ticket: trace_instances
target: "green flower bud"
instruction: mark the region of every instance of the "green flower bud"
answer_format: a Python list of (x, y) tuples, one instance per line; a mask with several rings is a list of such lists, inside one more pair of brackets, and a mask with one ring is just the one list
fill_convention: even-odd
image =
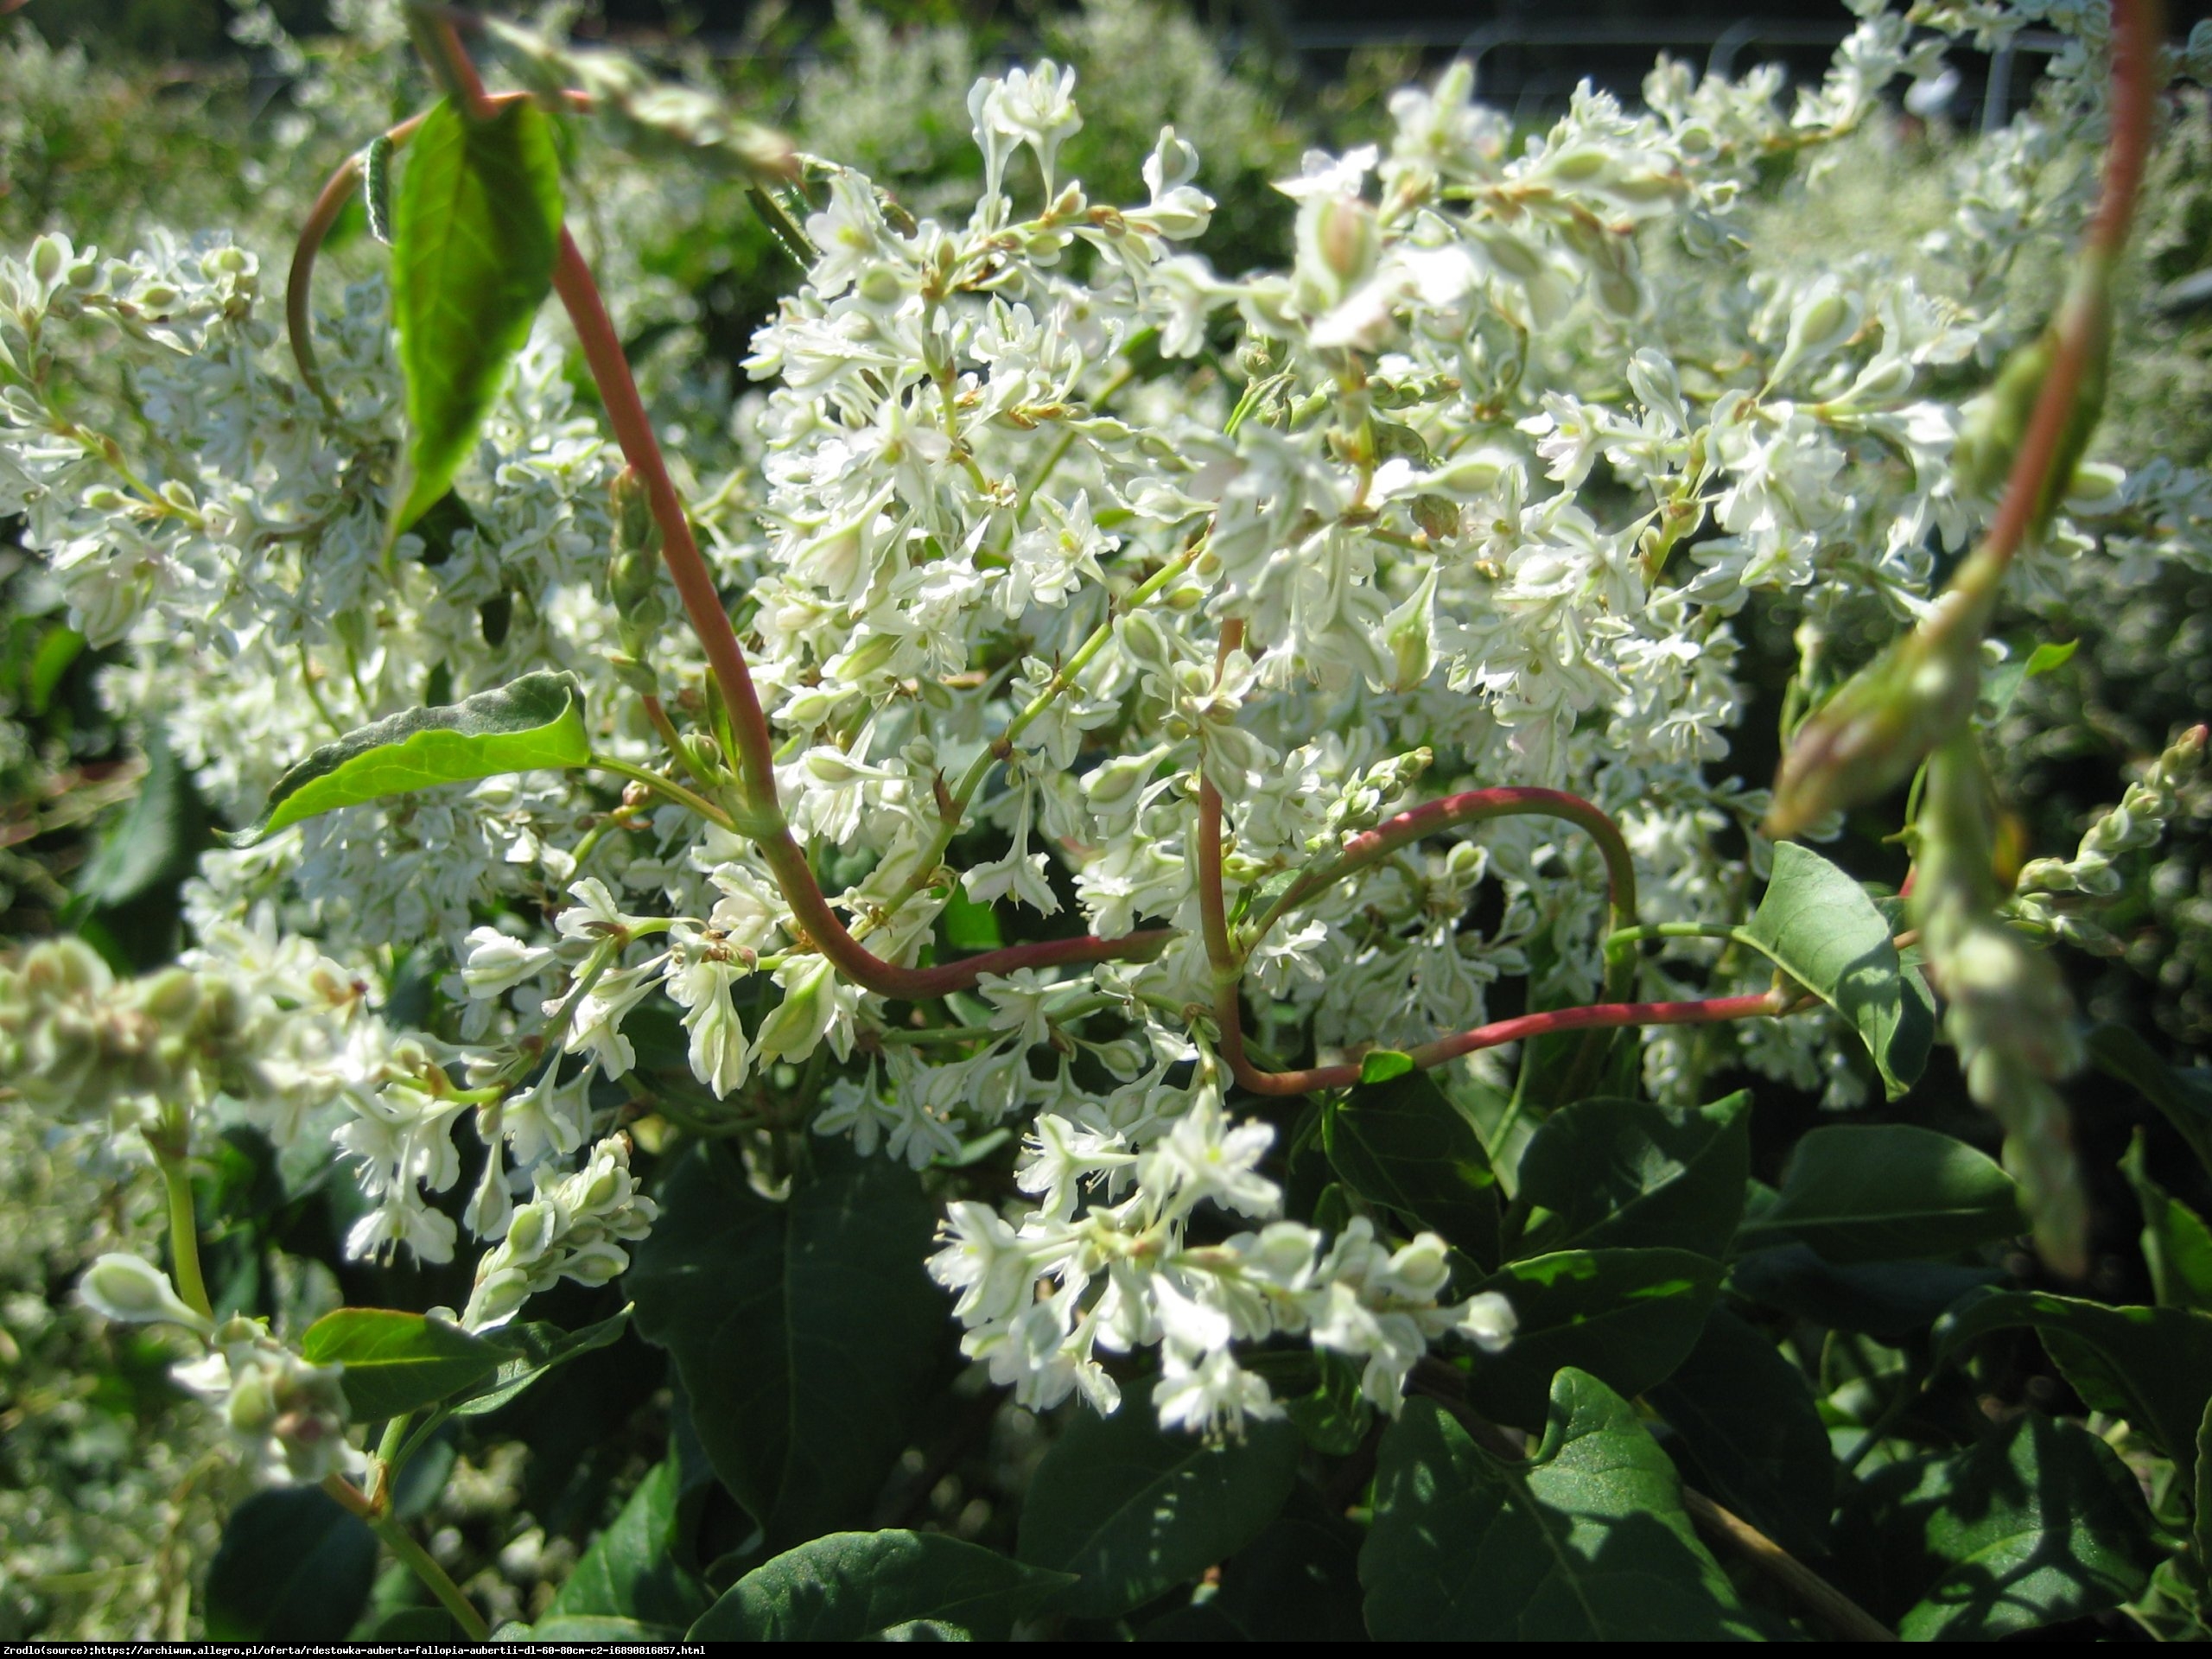
[(78, 1286), (82, 1300), (109, 1319), (125, 1323), (162, 1322), (180, 1325), (205, 1335), (213, 1331), (213, 1322), (188, 1306), (176, 1294), (165, 1273), (134, 1255), (111, 1253), (101, 1255), (85, 1273)]
[(834, 969), (825, 958), (810, 968), (802, 969), (787, 987), (784, 1000), (761, 1020), (756, 1038), (755, 1056), (758, 1062), (776, 1059), (803, 1060), (817, 1048), (835, 1012)]

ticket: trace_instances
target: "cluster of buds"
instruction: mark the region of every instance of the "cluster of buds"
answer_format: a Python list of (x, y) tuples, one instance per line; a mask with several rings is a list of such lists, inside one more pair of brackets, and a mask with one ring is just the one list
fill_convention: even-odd
[(261, 1481), (308, 1484), (359, 1469), (363, 1459), (344, 1438), (347, 1418), (340, 1365), (314, 1365), (271, 1336), (264, 1322), (235, 1316), (219, 1323), (187, 1305), (162, 1271), (134, 1255), (113, 1253), (99, 1257), (81, 1280), (79, 1292), (86, 1303), (109, 1319), (128, 1323), (168, 1323), (189, 1330), (207, 1345), (202, 1357), (175, 1366), (171, 1374), (179, 1385), (206, 1402), (219, 1414), (246, 1467)]
[(83, 1122), (105, 1111), (135, 1124), (128, 1111), (149, 1103), (188, 1101), (213, 1088), (251, 1093), (260, 1039), (247, 1000), (228, 979), (174, 967), (139, 979), (118, 982), (96, 952), (73, 938), (40, 943), (12, 963), (0, 963), (0, 1072), (33, 1106)]
[(496, 1327), (512, 1318), (528, 1299), (566, 1278), (594, 1286), (606, 1283), (628, 1268), (630, 1256), (620, 1245), (645, 1236), (658, 1216), (658, 1205), (642, 1194), (630, 1171), (628, 1137), (618, 1135), (599, 1141), (582, 1170), (553, 1179), (539, 1172), (532, 1199), (513, 1211), (504, 1240), (481, 1258), (474, 1290), (460, 1323), (473, 1332)]
[(2118, 863), (2123, 855), (2154, 846), (2183, 808), (2181, 791), (2203, 765), (2209, 729), (2201, 723), (2185, 731), (2126, 792), (2120, 804), (2090, 824), (2072, 859), (2042, 858), (2030, 861), (2019, 873), (2013, 912), (2018, 918), (2080, 948), (2107, 957), (2121, 954), (2122, 943), (2094, 917), (2122, 893), (2125, 879)]

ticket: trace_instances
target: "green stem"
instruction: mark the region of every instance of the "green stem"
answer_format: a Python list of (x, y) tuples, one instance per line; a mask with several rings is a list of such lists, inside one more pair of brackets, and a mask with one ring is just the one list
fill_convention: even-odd
[(738, 826), (730, 814), (676, 781), (615, 758), (594, 752), (588, 764), (594, 768), (615, 773), (642, 785), (671, 801), (683, 805), (699, 816), (724, 829), (734, 831)]
[(359, 1490), (339, 1475), (332, 1474), (321, 1483), (324, 1492), (365, 1522), (400, 1562), (408, 1567), (451, 1614), (472, 1643), (488, 1642), (491, 1632), (488, 1624), (443, 1568), (409, 1534), (404, 1526), (386, 1513), (379, 1511)]
[(1618, 929), (1608, 935), (1604, 944), (1608, 957), (1619, 949), (1633, 944), (1660, 939), (1705, 938), (1737, 941), (1739, 930), (1732, 924), (1688, 923), (1650, 924)]
[(178, 1292), (188, 1305), (205, 1318), (213, 1319), (212, 1304), (207, 1290), (199, 1258), (194, 1206), (186, 1157), (182, 1154), (156, 1153), (166, 1188), (173, 1258)]

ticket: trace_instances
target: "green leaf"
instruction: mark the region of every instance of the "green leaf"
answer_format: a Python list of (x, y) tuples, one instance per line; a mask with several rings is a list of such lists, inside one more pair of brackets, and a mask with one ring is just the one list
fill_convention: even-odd
[(1730, 1268), (1726, 1288), (1733, 1294), (1834, 1330), (1891, 1341), (1924, 1329), (1963, 1297), (2006, 1279), (2002, 1269), (1936, 1262), (1869, 1263), (1843, 1268), (1827, 1262), (1807, 1245), (1792, 1244), (1758, 1250), (1738, 1259)]
[(539, 671), (450, 706), (412, 709), (357, 730), (315, 750), (280, 778), (257, 819), (245, 829), (221, 838), (233, 849), (251, 846), (298, 822), (338, 808), (446, 784), (536, 769), (581, 766), (590, 760), (582, 689), (572, 674)]
[(1351, 1456), (1368, 1433), (1374, 1409), (1361, 1390), (1362, 1363), (1351, 1357), (1328, 1350), (1311, 1349), (1313, 1387), (1301, 1393), (1278, 1387), (1277, 1396), (1287, 1418), (1313, 1448), (1332, 1456)]
[[(677, 1561), (679, 1471), (671, 1458), (655, 1465), (613, 1521), (594, 1540), (547, 1609), (549, 1619), (620, 1618), (664, 1630), (683, 1631), (709, 1607), (713, 1598), (702, 1582)], [(542, 1639), (550, 1639), (542, 1623), (535, 1633)]]
[(1740, 935), (1853, 1023), (1866, 1046), (1891, 1099), (1902, 1095), (1921, 1075), (1932, 1045), (1935, 1030), (1933, 1000), (1919, 975), (1904, 970), (1887, 923), (1861, 886), (1829, 861), (1794, 842), (1775, 846), (1772, 879), (1759, 906)]
[(378, 1543), (368, 1526), (314, 1487), (276, 1487), (254, 1494), (232, 1512), (208, 1571), (205, 1601), (207, 1635), (216, 1641), (316, 1643), (344, 1642), (366, 1605), (374, 1579)]
[(1517, 1323), (1513, 1342), (1499, 1354), (1477, 1358), (1469, 1382), (1472, 1403), (1486, 1415), (1529, 1429), (1544, 1423), (1555, 1373), (1567, 1367), (1588, 1372), (1625, 1395), (1639, 1394), (1666, 1378), (1688, 1357), (1698, 1341), (1716, 1294), (1721, 1268), (1710, 1258), (1675, 1249), (1607, 1249), (1562, 1252), (1514, 1262), (1481, 1284), (1480, 1290), (1502, 1294), (1514, 1306)]
[(1911, 1458), (1876, 1471), (1855, 1496), (1846, 1518), (1853, 1581), (1871, 1586), (1869, 1599), (1905, 1641), (1989, 1640), (2094, 1613), (2139, 1594), (2162, 1553), (2153, 1540), (2151, 1517), (2133, 1473), (2101, 1440), (2073, 1423), (2031, 1412), (2017, 1416), (1967, 1451), (1951, 1456)]
[(1688, 1109), (1606, 1098), (1581, 1101), (1556, 1112), (1539, 1128), (1521, 1158), (1516, 1207), (1527, 1215), (1515, 1253), (1530, 1254), (1612, 1246), (1679, 1248), (1719, 1258), (1729, 1246), (1742, 1211), (1750, 1166), (1751, 1097), (1741, 1091), (1703, 1108)]
[(2027, 679), (2055, 671), (2070, 661), (2080, 645), (2078, 639), (2061, 643), (2045, 642), (2038, 644), (2024, 657), (2016, 648), (2009, 661), (1994, 668), (1984, 670), (1981, 678), (1981, 699), (1986, 723), (2002, 720), (2008, 713)]
[(2209, 1400), (2196, 1437), (2196, 1457), (2192, 1508), (2193, 1515), (2192, 1537), (2196, 1563), (2212, 1562), (2212, 1400)]
[(765, 1529), (771, 1551), (866, 1520), (892, 1467), (908, 1443), (908, 1424), (952, 1332), (948, 1304), (923, 1270), (938, 1214), (912, 1171), (827, 1142), (814, 1150), (819, 1173), (779, 1205), (760, 1198), (729, 1152), (698, 1145), (677, 1165), (658, 1195), (664, 1212), (652, 1234), (637, 1247), (626, 1283), (641, 1336), (671, 1351), (690, 1402), (693, 1424), (719, 1478)]
[(349, 1307), (329, 1313), (309, 1327), (302, 1338), (302, 1352), (311, 1363), (344, 1365), (343, 1386), (351, 1415), (364, 1422), (389, 1419), (440, 1402), (493, 1373), (505, 1357), (499, 1348), (449, 1324), (402, 1311)]
[(1075, 1580), (1068, 1574), (1024, 1565), (989, 1549), (940, 1534), (890, 1530), (832, 1534), (787, 1552), (753, 1570), (715, 1602), (690, 1630), (689, 1641), (865, 1641), (918, 1621), (951, 1627), (972, 1640), (1005, 1641), (1016, 1620), (1033, 1618)]
[(176, 759), (164, 735), (156, 729), (146, 741), (147, 767), (137, 793), (110, 823), (72, 884), (74, 894), (105, 911), (123, 907), (188, 875), (206, 842), (206, 816), (188, 771)]
[(2086, 1041), (2090, 1057), (2106, 1073), (2130, 1084), (2162, 1111), (2191, 1147), (2207, 1171), (2212, 1173), (2212, 1068), (2197, 1067), (2183, 1071), (2169, 1065), (2136, 1032), (2115, 1023), (2094, 1027)]
[(2174, 1459), (2186, 1482), (2193, 1477), (2198, 1430), (2212, 1393), (2212, 1315), (2179, 1309), (2111, 1306), (2040, 1292), (2002, 1291), (1970, 1300), (1944, 1318), (1936, 1327), (1935, 1356), (1940, 1362), (1955, 1357), (1964, 1346), (1991, 1331), (2021, 1326), (2033, 1327), (2062, 1375), (2091, 1408), (2126, 1418)]
[(615, 1315), (572, 1333), (543, 1322), (514, 1323), (492, 1334), (493, 1343), (511, 1351), (480, 1391), (472, 1394), (451, 1408), (452, 1416), (475, 1416), (495, 1411), (520, 1395), (549, 1372), (569, 1360), (616, 1342), (626, 1327), (632, 1310), (626, 1306)]
[(2173, 1198), (2149, 1177), (2145, 1161), (2145, 1151), (2144, 1132), (2138, 1128), (2120, 1166), (2135, 1190), (2145, 1224), (2139, 1238), (2158, 1306), (2212, 1312), (2212, 1230), (2196, 1212)]
[(610, 1615), (550, 1615), (534, 1626), (504, 1626), (492, 1637), (494, 1642), (527, 1641), (531, 1643), (670, 1643), (680, 1639), (681, 1630)]
[(1791, 1155), (1776, 1201), (1742, 1224), (1737, 1236), (1745, 1249), (1796, 1239), (1838, 1265), (1946, 1255), (2023, 1231), (2027, 1225), (2015, 1184), (1993, 1160), (1961, 1141), (1911, 1125), (1847, 1125), (1817, 1128), (1804, 1135)]
[(85, 635), (64, 624), (55, 623), (46, 628), (34, 653), (25, 677), (24, 696), (32, 715), (44, 717), (61, 679), (80, 655), (87, 642)]
[(528, 99), (509, 105), (488, 119), (472, 119), (447, 99), (431, 110), (410, 144), (395, 204), (392, 291), (410, 434), (407, 494), (391, 523), (394, 537), (447, 492), (551, 283), (563, 215), (560, 170), (551, 122)]
[(1526, 1463), (1507, 1463), (1484, 1452), (1440, 1405), (1414, 1398), (1383, 1436), (1377, 1464), (1373, 1522), (1358, 1561), (1370, 1632), (1383, 1641), (1702, 1641), (1756, 1638), (1761, 1632), (1696, 1535), (1682, 1506), (1678, 1474), (1624, 1400), (1594, 1378), (1569, 1369), (1555, 1379), (1542, 1440)]
[(997, 948), (1005, 943), (998, 919), (992, 906), (969, 899), (962, 885), (953, 883), (941, 916), (947, 944), (957, 951), (981, 951)]
[(1709, 1493), (1794, 1554), (1803, 1555), (1827, 1553), (1838, 1473), (1831, 1442), (1805, 1376), (1765, 1334), (1721, 1306), (1714, 1307), (1696, 1347), (1672, 1376), (1649, 1391), (1649, 1402), (1665, 1417)]
[(1363, 1533), (1329, 1507), (1312, 1487), (1300, 1484), (1284, 1510), (1252, 1542), (1221, 1564), (1217, 1588), (1203, 1609), (1226, 1623), (1235, 1640), (1295, 1643), (1364, 1640), (1357, 1560)]
[(1425, 1074), (1407, 1071), (1379, 1083), (1361, 1084), (1325, 1107), (1321, 1135), (1325, 1155), (1347, 1184), (1366, 1198), (1396, 1211), (1413, 1225), (1430, 1228), (1486, 1268), (1497, 1262), (1500, 1203), (1496, 1179), (1472, 1123)]
[(1060, 1599), (1061, 1610), (1081, 1618), (1111, 1618), (1129, 1611), (1233, 1554), (1257, 1536), (1282, 1509), (1294, 1485), (1301, 1443), (1291, 1426), (1279, 1421), (1250, 1423), (1244, 1440), (1211, 1444), (1194, 1435), (1162, 1431), (1137, 1390), (1111, 1418), (1080, 1409), (1038, 1465), (1020, 1519), (1017, 1556), (1028, 1565), (1079, 1575), (1082, 1580)]
[(1397, 1051), (1378, 1049), (1369, 1052), (1361, 1060), (1358, 1082), (1363, 1085), (1380, 1084), (1411, 1072), (1416, 1069), (1410, 1056)]

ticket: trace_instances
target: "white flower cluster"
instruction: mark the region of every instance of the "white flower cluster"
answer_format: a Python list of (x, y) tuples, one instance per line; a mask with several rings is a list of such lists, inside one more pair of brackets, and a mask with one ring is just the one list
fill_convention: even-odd
[(341, 1386), (342, 1365), (314, 1365), (270, 1335), (263, 1322), (236, 1317), (218, 1323), (187, 1306), (161, 1270), (136, 1255), (108, 1253), (88, 1268), (79, 1286), (83, 1300), (103, 1316), (121, 1322), (160, 1322), (181, 1326), (201, 1339), (207, 1350), (200, 1358), (175, 1365), (171, 1373), (180, 1386), (205, 1401), (219, 1417), (251, 1474), (265, 1482), (312, 1484), (334, 1472), (358, 1472), (366, 1461), (344, 1438), (348, 1414)]
[[(1160, 1343), (1172, 1417), (1228, 1424), (1267, 1406), (1229, 1344), (1285, 1330), (1366, 1360), (1370, 1394), (1392, 1398), (1413, 1354), (1456, 1325), (1496, 1335), (1495, 1310), (1444, 1306), (1441, 1252), (1277, 1223), (1217, 1247), (1183, 1237), (1193, 1205), (1273, 1213), (1252, 1131), (1225, 1127), (1194, 847), (1204, 778), (1223, 798), (1226, 908), (1236, 921), (1422, 790), (1523, 783), (1572, 789), (1623, 824), (1650, 922), (1733, 920), (1763, 864), (1764, 794), (1727, 770), (1748, 615), (1796, 632), (1796, 697), (1815, 702), (1925, 607), (1934, 570), (1976, 533), (1991, 505), (1951, 481), (1958, 395), (2042, 320), (2017, 272), (2064, 245), (2089, 197), (2101, 12), (2086, 0), (1891, 12), (1866, 0), (1829, 79), (1783, 112), (1773, 73), (1725, 82), (1662, 65), (1637, 111), (1592, 90), (1519, 149), (1463, 67), (1393, 98), (1387, 139), (1301, 167), (1289, 264), (1227, 276), (1190, 249), (1213, 213), (1192, 145), (1163, 129), (1141, 168), (1143, 200), (1096, 201), (1061, 164), (1080, 123), (1072, 75), (1048, 62), (977, 84), (967, 106), (985, 179), (971, 213), (915, 218), (859, 174), (819, 164), (808, 278), (755, 339), (746, 399), (649, 373), (668, 444), (750, 461), (700, 512), (776, 741), (777, 784), (797, 842), (868, 950), (912, 965), (950, 903), (1076, 916), (1102, 939), (1164, 925), (1175, 937), (1128, 963), (996, 975), (948, 1006), (962, 1024), (899, 1023), (816, 951), (754, 843), (669, 805), (610, 802), (591, 779), (531, 775), (338, 812), (249, 852), (210, 855), (189, 899), (204, 950), (227, 961), (261, 902), (378, 994), (407, 951), (454, 960), (453, 1037), (364, 1035), (338, 1136), (374, 1204), (350, 1245), (449, 1259), (456, 1229), (427, 1198), (460, 1179), (452, 1126), (470, 1112), (493, 1158), (466, 1220), (493, 1241), (470, 1319), (488, 1324), (570, 1266), (599, 1273), (649, 1217), (640, 1200), (613, 1221), (563, 1166), (602, 1128), (591, 1091), (639, 1066), (626, 1020), (663, 992), (681, 1012), (696, 1081), (739, 1113), (779, 1065), (837, 1059), (814, 1126), (925, 1166), (1027, 1120), (1040, 1205), (1010, 1220), (967, 1204), (937, 1270), (960, 1287), (971, 1346), (1036, 1399), (1109, 1388), (1092, 1350)], [(211, 240), (103, 262), (53, 238), (0, 266), (0, 487), (90, 635), (131, 648), (107, 689), (118, 707), (160, 711), (218, 804), (243, 819), (277, 770), (341, 728), (551, 666), (578, 675), (603, 753), (647, 764), (654, 730), (611, 657), (626, 646), (607, 585), (609, 444), (570, 396), (557, 324), (544, 322), (493, 412), (454, 504), (384, 557), (380, 534), (401, 398), (379, 288), (359, 284), (316, 329), (327, 404), (284, 372), (252, 251)], [(1535, 1007), (1597, 986), (1604, 869), (1577, 830), (1523, 817), (1398, 853), (1331, 886), (1247, 950), (1250, 1016), (1270, 1047), (1332, 1058), (1482, 1023), (1496, 979), (1527, 976)], [(2076, 35), (2035, 111), (1968, 152), (1945, 246), (1804, 261), (1780, 250), (1755, 185), (1773, 159), (1872, 140), (1887, 84), (1935, 76), (1954, 35), (2024, 15)], [(1735, 1062), (1854, 1096), (1863, 1077), (1816, 1022), (1648, 1035), (1646, 1082), (1670, 1099)], [(1641, 968), (1646, 996), (1728, 990), (1718, 948), (1687, 941)], [(695, 647), (666, 630), (650, 668), (679, 713), (705, 714)], [(2022, 570), (2046, 584), (2090, 543), (2064, 518)], [(1788, 187), (1800, 219), (1821, 210), (1817, 161)], [(2132, 557), (2165, 558), (2165, 532), (2144, 518)]]
[(588, 1285), (604, 1284), (626, 1269), (630, 1259), (620, 1244), (645, 1237), (658, 1212), (654, 1202), (639, 1193), (629, 1168), (629, 1142), (618, 1135), (598, 1143), (582, 1169), (550, 1181), (541, 1171), (533, 1199), (513, 1211), (501, 1243), (481, 1257), (472, 1296), (460, 1323), (471, 1332), (493, 1328), (511, 1319), (527, 1298), (566, 1278)]
[[(1164, 1131), (1145, 1144), (1099, 1110), (1072, 1119), (1047, 1113), (1038, 1117), (1016, 1179), (1039, 1204), (1014, 1224), (980, 1202), (952, 1205), (944, 1248), (929, 1263), (931, 1275), (957, 1294), (956, 1313), (968, 1329), (961, 1344), (1027, 1406), (1046, 1409), (1078, 1389), (1101, 1413), (1118, 1408), (1121, 1389), (1096, 1356), (1157, 1345), (1162, 1370), (1152, 1400), (1162, 1426), (1241, 1435), (1247, 1420), (1281, 1414), (1265, 1378), (1236, 1363), (1231, 1344), (1304, 1333), (1314, 1346), (1363, 1361), (1361, 1393), (1395, 1415), (1411, 1367), (1436, 1339), (1456, 1334), (1494, 1352), (1511, 1338), (1512, 1308), (1495, 1293), (1440, 1303), (1451, 1274), (1445, 1242), (1425, 1232), (1394, 1252), (1378, 1243), (1367, 1219), (1356, 1217), (1333, 1242), (1316, 1229), (1275, 1217), (1282, 1193), (1256, 1169), (1274, 1136), (1264, 1123), (1230, 1124), (1211, 1074), (1182, 1100), (1147, 1103)], [(1202, 1243), (1188, 1237), (1192, 1217), (1205, 1205), (1268, 1224)], [(1107, 1200), (1077, 1208), (1089, 1188), (1103, 1188)]]

